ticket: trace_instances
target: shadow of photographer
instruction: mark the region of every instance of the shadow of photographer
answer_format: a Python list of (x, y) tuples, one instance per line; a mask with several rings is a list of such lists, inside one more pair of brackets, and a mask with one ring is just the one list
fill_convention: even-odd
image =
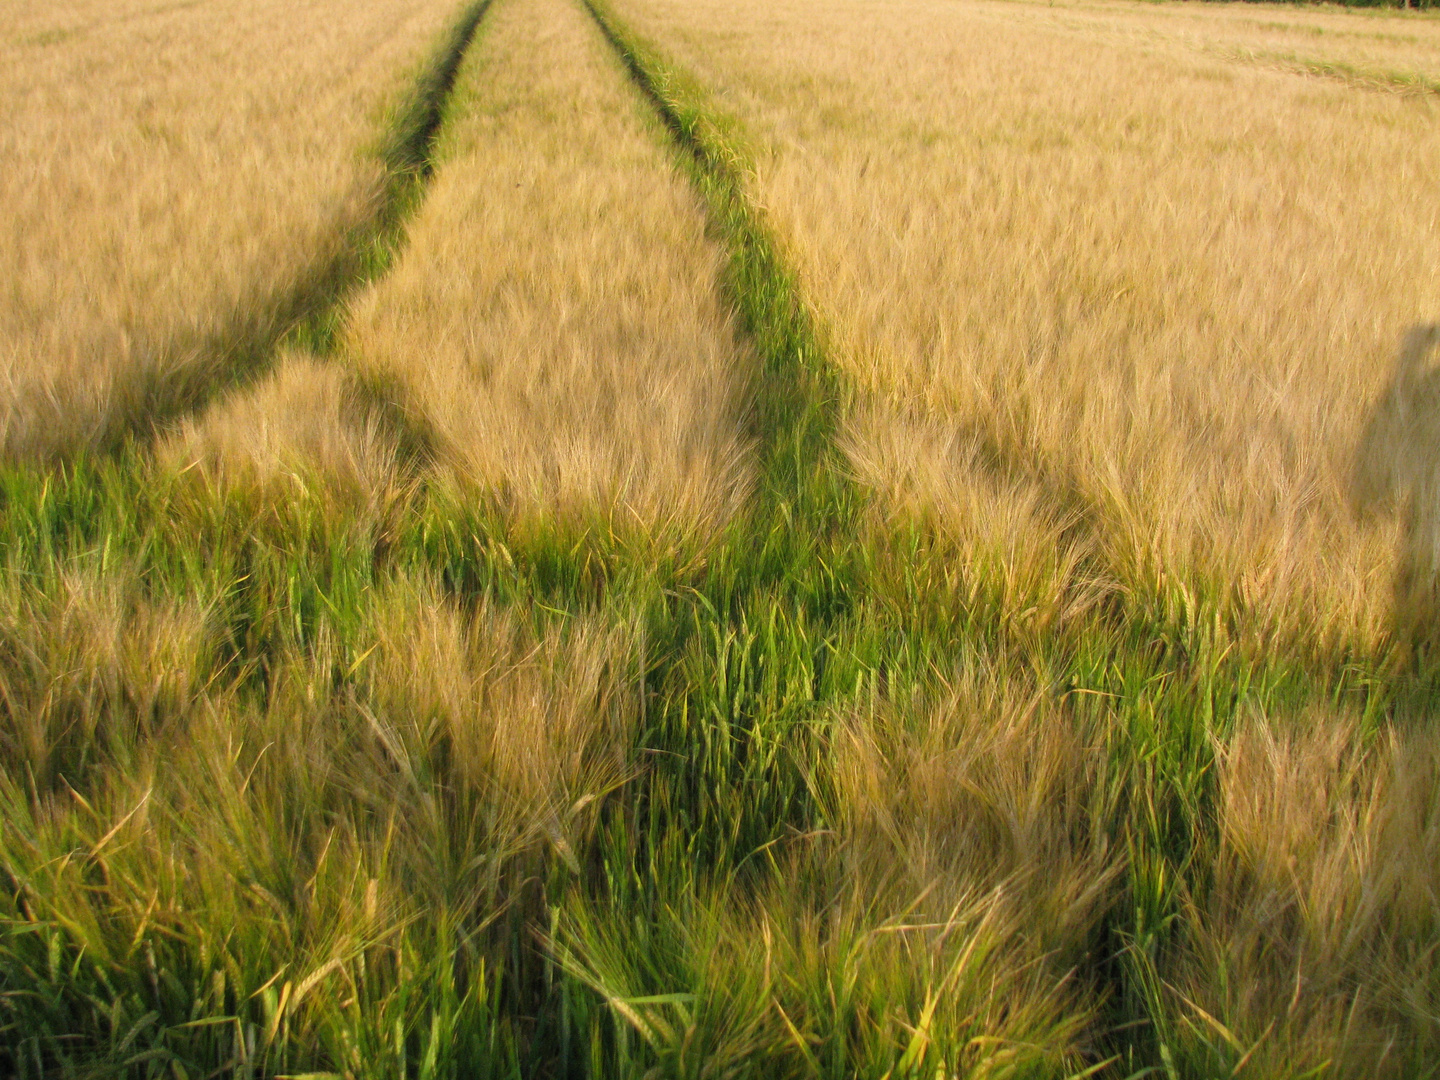
[(1405, 333), (1391, 383), (1377, 403), (1358, 445), (1352, 478), (1351, 505), (1361, 518), (1396, 512), (1403, 518), (1393, 589), (1392, 627), (1397, 640), (1416, 648), (1438, 641), (1440, 624), (1440, 370), (1429, 362), (1440, 339), (1440, 323), (1414, 326)]

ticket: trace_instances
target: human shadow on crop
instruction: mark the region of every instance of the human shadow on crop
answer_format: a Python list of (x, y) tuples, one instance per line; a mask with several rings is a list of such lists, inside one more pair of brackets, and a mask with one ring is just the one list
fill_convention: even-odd
[(1412, 327), (1405, 333), (1390, 384), (1374, 407), (1357, 448), (1352, 477), (1351, 504), (1361, 518), (1392, 513), (1401, 514), (1402, 526), (1394, 581), (1392, 625), (1397, 642), (1419, 655), (1433, 652), (1440, 643), (1440, 517), (1440, 368), (1433, 363), (1433, 353), (1440, 340), (1440, 324), (1423, 324)]

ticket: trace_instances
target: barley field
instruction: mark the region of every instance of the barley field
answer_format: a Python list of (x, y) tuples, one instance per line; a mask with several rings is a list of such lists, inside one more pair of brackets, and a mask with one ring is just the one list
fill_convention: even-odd
[(0, 151), (8, 165), (0, 182), (6, 212), (0, 234), (0, 334), (5, 384), (0, 444), (10, 457), (51, 457), (59, 453), (105, 448), (190, 406), (257, 360), (346, 270), (347, 250), (384, 195), (385, 159), (402, 148), (385, 145), (382, 118), (403, 108), (404, 81), (424, 62), (451, 13), (445, 0), (389, 0), (352, 7), (321, 0), (253, 3), (66, 0), (54, 5), (8, 0), (0, 10), (5, 115), (0, 124)]
[(1406, 1078), (1440, 1075), (1440, 223), (1430, 197), (1440, 166), (1440, 23), (1426, 11), (1305, 5), (1059, 0), (401, 0), (1, 2), (5, 87), (0, 351), (0, 1074), (19, 1077), (529, 1077)]

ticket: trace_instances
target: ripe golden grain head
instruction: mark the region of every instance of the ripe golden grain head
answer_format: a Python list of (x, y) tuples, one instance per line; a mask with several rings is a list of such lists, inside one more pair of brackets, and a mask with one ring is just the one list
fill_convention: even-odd
[(267, 488), (287, 483), (303, 485), (318, 476), (331, 484), (336, 492), (376, 499), (398, 483), (396, 434), (355, 378), (337, 363), (326, 363), (300, 353), (283, 353), (274, 371), (254, 386), (220, 401), (198, 417), (184, 421), (162, 444), (157, 455), (162, 465), (174, 470), (197, 469), (213, 481), (253, 483)]
[(833, 4), (636, 1), (636, 21), (738, 109), (764, 146), (756, 190), (831, 330), (835, 357), (862, 391), (849, 445), (875, 487), (959, 520), (982, 509), (904, 464), (930, 452), (897, 453), (896, 440), (948, 425), (963, 442), (978, 434), (1024, 503), (1027, 483), (1048, 503), (1061, 491), (1078, 500), (1107, 573), (1144, 592), (1178, 581), (1191, 591), (1231, 597), (1246, 619), (1374, 643), (1387, 625), (1396, 527), (1357, 522), (1349, 507), (1354, 450), (1387, 378), (1398, 333), (1435, 315), (1440, 225), (1418, 194), (1440, 165), (1434, 96), (1379, 89), (1240, 50), (1258, 18), (1316, 27), (1314, 55), (1355, 65), (1407, 34), (1415, 70), (1440, 70), (1440, 33), (1430, 22), (1383, 22), (1356, 15), (1094, 4), (903, 3), (880, 10), (862, 0)]
[(347, 350), (355, 365), (394, 380), (438, 437), (440, 457), (463, 483), (523, 515), (604, 516), (618, 529), (706, 536), (734, 512), (746, 492), (748, 469), (739, 420), (750, 360), (719, 297), (720, 252), (704, 234), (703, 214), (682, 177), (676, 175), (653, 123), (583, 12), (560, 0), (533, 5), (498, 4), (461, 75), (458, 109), (442, 150), (442, 163), (398, 266), (357, 303)]
[(358, 6), (325, 0), (154, 5), (144, 2), (37, 5), (9, 0), (0, 9), (0, 90), (8, 104), (0, 124), (0, 157), (17, 164), (0, 179), (0, 445), (6, 456), (44, 455), (102, 445), (171, 397), (199, 396), (277, 330), (275, 319), (297, 292), (316, 287), (315, 275), (344, 245), (346, 231), (369, 213), (384, 174), (377, 153), (385, 111), (397, 105), (406, 80), (455, 11), (449, 0), (383, 0)]

